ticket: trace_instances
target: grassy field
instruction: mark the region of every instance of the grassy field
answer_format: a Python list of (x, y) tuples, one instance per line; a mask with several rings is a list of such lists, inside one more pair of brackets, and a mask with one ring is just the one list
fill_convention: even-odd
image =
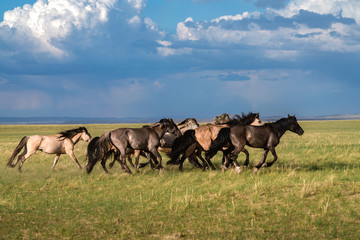
[[(306, 133), (301, 137), (287, 131), (277, 149), (279, 159), (271, 168), (261, 169), (257, 175), (252, 174), (252, 166), (262, 158), (262, 150), (247, 148), (250, 153), (250, 168), (243, 170), (239, 175), (233, 170), (222, 172), (221, 170), (203, 172), (186, 162), (183, 172), (179, 172), (176, 166), (167, 166), (164, 171), (154, 171), (147, 167), (131, 176), (123, 173), (118, 163), (107, 176), (98, 163), (90, 175), (79, 169), (69, 157), (64, 155), (60, 158), (55, 172), (50, 171), (54, 156), (39, 152), (23, 164), (23, 174), (6, 167), (7, 160), (23, 135), (44, 134), (52, 134), (75, 127), (70, 125), (22, 126), (0, 125), (0, 239), (259, 239), (359, 239), (360, 232), (360, 121), (323, 121), (321, 122), (299, 122)], [(99, 136), (105, 131), (128, 125), (85, 125), (93, 136)], [(85, 166), (86, 143), (78, 142), (75, 153), (81, 164)], [(213, 159), (216, 168), (220, 169), (221, 153)], [(239, 157), (240, 162), (244, 162), (245, 157), (242, 153)], [(169, 159), (164, 155), (165, 162)]]

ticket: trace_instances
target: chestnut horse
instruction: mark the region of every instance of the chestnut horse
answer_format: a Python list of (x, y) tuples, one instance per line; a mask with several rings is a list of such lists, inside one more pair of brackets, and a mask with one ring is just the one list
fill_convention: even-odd
[[(215, 171), (215, 168), (210, 159), (214, 155), (205, 154), (205, 160), (201, 155), (202, 151), (208, 152), (212, 142), (216, 139), (219, 132), (222, 128), (238, 125), (248, 125), (252, 124), (257, 125), (261, 124), (258, 113), (249, 113), (249, 114), (240, 116), (235, 114), (235, 117), (225, 124), (218, 125), (212, 124), (203, 125), (199, 127), (192, 131), (191, 130), (175, 141), (172, 148), (172, 153), (169, 155), (172, 159), (168, 162), (176, 162), (180, 154), (184, 154), (180, 161), (179, 169), (182, 170), (182, 165), (185, 159), (192, 154), (196, 153), (196, 157), (197, 155), (203, 163), (203, 170), (208, 166)], [(249, 154), (245, 148), (243, 151), (246, 155), (248, 160)], [(224, 152), (224, 158), (226, 158), (227, 152)], [(226, 148), (223, 149), (226, 151)]]

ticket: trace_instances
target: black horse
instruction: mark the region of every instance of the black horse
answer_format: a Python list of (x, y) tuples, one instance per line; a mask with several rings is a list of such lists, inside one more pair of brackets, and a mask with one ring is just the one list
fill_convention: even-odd
[(178, 128), (172, 119), (163, 119), (158, 122), (149, 126), (145, 126), (141, 128), (119, 128), (109, 132), (105, 132), (102, 136), (88, 146), (87, 158), (88, 160), (87, 168), (87, 173), (91, 172), (96, 162), (100, 160), (105, 163), (107, 158), (114, 154), (116, 159), (119, 159), (116, 155), (120, 154), (121, 165), (125, 172), (132, 174), (126, 163), (126, 154), (128, 149), (139, 150), (144, 151), (149, 161), (151, 161), (150, 154), (152, 154), (157, 158), (158, 162), (155, 167), (159, 169), (162, 168), (161, 162), (162, 158), (157, 149), (160, 144), (160, 140), (166, 132), (172, 133), (179, 132)]
[[(287, 130), (302, 135), (304, 132), (298, 123), (296, 117), (288, 115), (288, 118), (283, 118), (272, 123), (267, 123), (261, 126), (253, 126), (249, 125), (245, 126), (237, 125), (227, 128), (221, 129), (217, 137), (210, 147), (209, 154), (213, 155), (224, 146), (228, 144), (232, 150), (229, 157), (236, 167), (239, 172), (241, 170), (237, 161), (237, 155), (241, 152), (245, 145), (256, 148), (263, 148), (264, 152), (262, 160), (254, 169), (254, 173), (257, 173), (261, 167), (270, 167), (275, 163), (278, 157), (274, 148), (280, 143), (280, 139)], [(266, 157), (270, 150), (274, 158), (271, 162), (265, 163)], [(247, 166), (249, 163), (248, 158), (243, 165)], [(225, 161), (225, 166), (229, 166), (229, 161)]]

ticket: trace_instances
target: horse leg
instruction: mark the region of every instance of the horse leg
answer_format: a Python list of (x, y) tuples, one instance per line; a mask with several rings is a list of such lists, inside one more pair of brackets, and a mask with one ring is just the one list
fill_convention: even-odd
[(209, 166), (206, 160), (202, 157), (201, 152), (202, 154), (202, 150), (198, 149), (200, 150), (196, 151), (196, 156), (202, 161), (203, 165), (203, 170), (205, 171)]
[[(132, 167), (137, 168), (136, 164), (135, 166), (132, 160), (133, 156), (133, 154), (128, 154), (127, 157), (128, 162), (129, 162)], [(136, 157), (136, 151), (135, 153), (135, 159)]]
[(20, 158), (21, 156), (21, 159), (18, 159), (17, 163), (20, 160), (20, 163), (18, 169), (19, 172), (22, 172), (21, 168), (22, 168), (23, 163), (30, 157), (37, 152), (35, 151), (37, 150), (34, 150), (30, 151), (25, 154), (22, 154), (18, 157)]
[(210, 167), (211, 167), (212, 170), (216, 170), (215, 166), (213, 165), (210, 159), (216, 155), (216, 152), (212, 154), (209, 154), (209, 152), (205, 152), (205, 159)]
[(249, 152), (244, 148), (243, 147), (242, 152), (244, 152), (246, 156), (246, 159), (244, 163), (244, 167), (247, 167), (249, 164)]
[(237, 160), (237, 158), (239, 154), (243, 148), (243, 147), (239, 149), (236, 149), (236, 148), (232, 151), (231, 156), (231, 160), (234, 165), (237, 172), (240, 173), (241, 169), (239, 164)]
[(265, 161), (268, 153), (269, 151), (269, 149), (264, 149), (263, 158), (261, 162), (257, 165), (255, 167), (253, 171), (255, 173), (257, 173), (262, 166), (264, 166)]
[[(140, 150), (136, 150), (134, 151), (135, 159), (135, 168), (138, 169), (140, 168), (139, 162), (140, 154)], [(146, 155), (146, 156), (149, 160), (151, 158)]]
[(194, 154), (191, 154), (188, 158), (190, 163), (194, 165), (195, 167), (199, 168), (203, 167), (202, 166), (198, 160), (196, 154), (192, 153)]
[[(109, 174), (108, 169), (107, 171), (106, 164), (107, 158), (104, 156), (101, 160), (101, 165), (104, 170), (106, 174)], [(114, 156), (114, 159), (112, 163), (114, 163), (116, 161)]]
[(274, 147), (273, 147), (271, 148), (270, 149), (270, 150), (274, 158), (271, 162), (265, 163), (264, 162), (263, 167), (269, 167), (273, 165), (277, 160), (278, 158)]
[(161, 156), (157, 150), (158, 149), (154, 148), (150, 150), (150, 153), (154, 154), (156, 158), (158, 161), (155, 166), (156, 169), (160, 169), (164, 167), (161, 165), (162, 161), (162, 157)]
[(22, 158), (25, 158), (23, 157), (27, 154), (27, 150), (25, 146), (25, 151), (24, 149), (23, 153), (20, 154), (17, 159), (15, 163), (10, 165), (10, 167), (14, 168)]
[(55, 167), (61, 154), (56, 154), (53, 164), (52, 169), (54, 172), (55, 168)]
[(73, 149), (70, 149), (65, 152), (74, 160), (74, 162), (78, 165), (79, 169), (82, 169), (82, 167), (78, 161), (74, 154)]
[(112, 168), (114, 165), (116, 161), (115, 156), (113, 160), (109, 165), (109, 168)]
[(123, 151), (119, 151), (121, 152), (120, 161), (121, 159), (121, 164), (123, 167), (124, 171), (130, 174), (132, 174), (131, 170), (129, 168), (126, 163), (126, 152), (124, 148)]
[(185, 159), (188, 157), (184, 154), (179, 161), (179, 171), (183, 171), (183, 164), (185, 160)]

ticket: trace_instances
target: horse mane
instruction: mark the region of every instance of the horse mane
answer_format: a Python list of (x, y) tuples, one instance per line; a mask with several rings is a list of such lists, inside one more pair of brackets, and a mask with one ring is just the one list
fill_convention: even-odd
[(181, 125), (186, 123), (187, 121), (192, 120), (196, 122), (197, 122), (195, 118), (186, 118), (186, 119), (179, 123), (178, 125)]
[(236, 115), (227, 122), (225, 123), (228, 124), (229, 126), (240, 125), (250, 125), (255, 119), (259, 117), (259, 113), (248, 112), (250, 113), (246, 114), (242, 113), (241, 115)]
[(166, 124), (164, 125), (171, 123), (169, 124), (174, 123), (172, 124), (176, 125), (173, 121), (172, 119), (162, 118), (164, 119), (162, 119), (158, 122), (147, 125), (144, 125), (141, 127), (146, 128), (150, 128), (155, 127), (161, 124)]
[(281, 129), (286, 129), (289, 124), (288, 118), (282, 118), (278, 120), (277, 120), (274, 122), (269, 122), (264, 124), (265, 126), (274, 127)]
[(59, 139), (63, 139), (67, 138), (71, 139), (73, 137), (77, 134), (82, 132), (86, 132), (84, 133), (89, 134), (87, 129), (84, 127), (81, 127), (73, 129), (60, 132), (57, 134), (59, 134), (61, 135), (57, 138)]

